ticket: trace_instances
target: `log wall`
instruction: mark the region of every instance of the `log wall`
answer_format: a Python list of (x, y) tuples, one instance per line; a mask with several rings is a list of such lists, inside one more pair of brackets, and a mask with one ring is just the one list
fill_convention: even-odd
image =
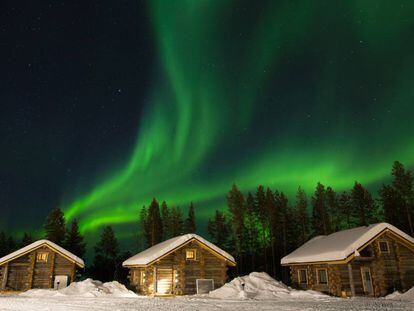
[[(225, 260), (218, 257), (210, 251), (203, 247), (196, 241), (193, 241), (178, 249), (172, 253), (147, 267), (138, 267), (130, 268), (129, 277), (130, 283), (132, 288), (139, 293), (146, 295), (156, 294), (156, 273), (157, 269), (171, 269), (173, 274), (173, 283), (170, 294), (179, 295), (196, 294), (196, 279), (213, 279), (215, 288), (221, 287), (227, 280), (227, 264)], [(186, 260), (186, 249), (196, 250), (196, 260)], [(143, 280), (141, 283), (142, 270), (144, 274)]]

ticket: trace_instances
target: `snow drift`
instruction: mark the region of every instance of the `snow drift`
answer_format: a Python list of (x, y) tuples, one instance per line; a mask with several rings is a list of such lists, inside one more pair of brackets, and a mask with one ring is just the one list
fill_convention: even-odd
[(210, 292), (209, 296), (213, 298), (226, 299), (252, 299), (261, 300), (299, 298), (323, 298), (327, 296), (319, 292), (313, 291), (309, 291), (295, 290), (276, 280), (271, 277), (266, 273), (252, 272), (249, 275), (235, 278), (231, 282), (227, 283), (222, 287)]
[(129, 290), (123, 285), (116, 281), (109, 282), (103, 283), (89, 278), (83, 281), (71, 283), (68, 287), (59, 290), (45, 289), (32, 289), (25, 292), (19, 295), (34, 297), (69, 296), (92, 297), (110, 296), (115, 297), (138, 297), (135, 293)]
[(409, 301), (414, 302), (414, 287), (409, 290), (403, 293), (401, 293), (397, 291), (393, 293), (386, 296), (385, 299), (399, 300), (402, 301)]

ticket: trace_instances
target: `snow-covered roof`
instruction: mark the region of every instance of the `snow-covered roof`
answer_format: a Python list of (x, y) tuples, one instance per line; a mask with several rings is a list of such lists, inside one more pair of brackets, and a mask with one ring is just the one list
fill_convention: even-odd
[(387, 229), (400, 236), (414, 245), (414, 238), (413, 238), (392, 225), (387, 223), (378, 223), (372, 225), (359, 227), (334, 233), (326, 236), (318, 236), (312, 239), (288, 255), (281, 259), (281, 264), (310, 263), (315, 262), (344, 260), (364, 245), (383, 231)]
[(186, 234), (184, 235), (178, 236), (167, 240), (153, 246), (137, 254), (123, 262), (123, 266), (147, 265), (169, 253), (174, 250), (188, 243), (193, 240), (195, 240), (205, 245), (220, 255), (233, 264), (235, 264), (235, 259), (229, 254), (215, 245), (209, 242), (200, 236), (195, 234)]
[(80, 258), (58, 245), (48, 240), (43, 239), (34, 242), (20, 249), (5, 256), (1, 258), (0, 259), (0, 265), (12, 260), (25, 254), (44, 245), (56, 251), (74, 262), (81, 267), (84, 267), (84, 261)]

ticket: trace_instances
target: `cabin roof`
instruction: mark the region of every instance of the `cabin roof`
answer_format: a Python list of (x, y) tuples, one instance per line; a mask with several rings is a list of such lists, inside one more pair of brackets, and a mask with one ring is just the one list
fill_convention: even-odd
[(405, 233), (392, 225), (387, 223), (378, 223), (372, 225), (359, 227), (334, 233), (324, 236), (316, 236), (294, 251), (281, 259), (281, 264), (285, 265), (303, 263), (308, 263), (334, 261), (338, 261), (345, 260), (368, 242), (387, 229), (398, 235), (409, 242), (414, 245), (414, 238)]
[(43, 239), (34, 242), (26, 246), (7, 255), (1, 258), (0, 259), (0, 265), (1, 265), (12, 260), (32, 251), (45, 245), (72, 261), (81, 267), (84, 267), (84, 261), (80, 258), (58, 245), (48, 240)]
[(223, 257), (231, 263), (235, 265), (235, 259), (229, 254), (215, 245), (198, 235), (194, 234), (186, 234), (184, 235), (178, 236), (167, 240), (153, 246), (139, 253), (124, 261), (123, 264), (124, 267), (131, 266), (144, 266), (150, 264), (160, 258), (180, 247), (183, 246), (193, 240), (195, 240), (206, 246)]

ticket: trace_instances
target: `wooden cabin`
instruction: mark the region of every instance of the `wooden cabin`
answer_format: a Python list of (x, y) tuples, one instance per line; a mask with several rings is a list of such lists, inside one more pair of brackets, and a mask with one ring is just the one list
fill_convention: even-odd
[(84, 268), (84, 264), (83, 260), (49, 240), (39, 240), (8, 255), (0, 258), (0, 290), (23, 291), (34, 288), (56, 288), (56, 289), (65, 287), (70, 283), (74, 281), (77, 269)]
[(337, 232), (326, 236), (318, 236), (312, 239), (281, 260), (282, 266), (289, 266), (292, 286), (299, 289), (309, 289), (328, 293), (332, 295), (345, 297), (354, 296), (370, 296), (377, 297), (384, 296), (396, 290), (405, 291), (414, 286), (414, 239), (394, 226), (386, 223), (380, 223)]
[(183, 295), (199, 293), (206, 293), (225, 284), (227, 280), (227, 267), (236, 265), (234, 258), (229, 254), (203, 238), (195, 234), (186, 234), (165, 241), (151, 247), (123, 262), (123, 266), (130, 269), (129, 274), (130, 285), (136, 292), (146, 295)]

